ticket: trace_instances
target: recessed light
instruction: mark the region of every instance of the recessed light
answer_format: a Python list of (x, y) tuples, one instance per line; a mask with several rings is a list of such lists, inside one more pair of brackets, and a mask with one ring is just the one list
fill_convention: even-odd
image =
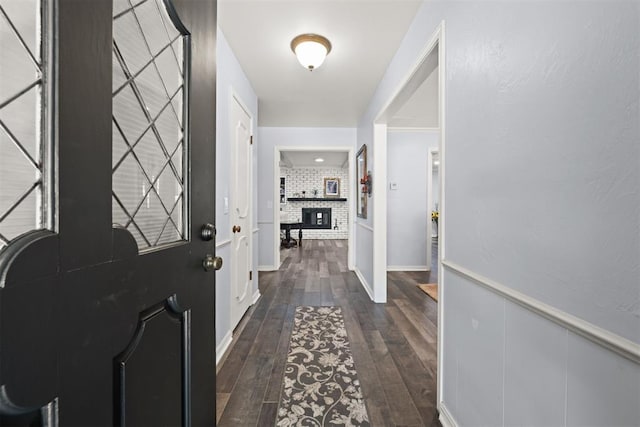
[(319, 157), (314, 159), (316, 163), (317, 162), (324, 162), (324, 159)]

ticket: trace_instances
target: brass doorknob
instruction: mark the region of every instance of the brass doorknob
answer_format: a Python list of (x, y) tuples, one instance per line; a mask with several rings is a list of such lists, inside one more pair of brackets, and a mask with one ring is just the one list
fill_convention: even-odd
[(202, 265), (205, 271), (209, 272), (210, 271), (216, 270), (216, 271), (221, 269), (223, 265), (223, 260), (222, 258), (217, 256), (215, 258), (213, 255), (207, 254), (204, 259), (202, 263)]
[(235, 224), (232, 228), (232, 232), (235, 233), (236, 233), (241, 231), (241, 227), (236, 225)]

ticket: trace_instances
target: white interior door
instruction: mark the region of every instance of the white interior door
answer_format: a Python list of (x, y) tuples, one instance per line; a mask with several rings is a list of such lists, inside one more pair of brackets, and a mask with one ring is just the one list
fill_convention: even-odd
[(252, 282), (251, 271), (251, 221), (250, 217), (251, 195), (251, 164), (252, 152), (251, 117), (234, 96), (232, 100), (231, 120), (233, 144), (232, 153), (232, 183), (231, 212), (232, 236), (231, 271), (231, 321), (232, 327), (236, 326), (250, 305), (251, 301), (251, 286)]

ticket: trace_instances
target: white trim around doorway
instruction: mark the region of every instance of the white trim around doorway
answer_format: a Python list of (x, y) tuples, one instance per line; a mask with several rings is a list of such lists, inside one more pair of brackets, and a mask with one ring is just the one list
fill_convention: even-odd
[[(387, 122), (397, 108), (408, 99), (424, 80), (424, 74), (433, 64), (434, 57), (430, 55), (437, 47), (438, 85), (439, 128), (440, 182), (440, 194), (438, 232), (439, 239), (438, 274), (439, 299), (438, 304), (438, 332), (437, 407), (441, 414), (446, 413), (442, 400), (442, 361), (444, 320), (442, 309), (446, 295), (446, 286), (443, 281), (442, 262), (445, 256), (445, 166), (446, 162), (445, 151), (445, 99), (446, 74), (445, 21), (441, 22), (416, 58), (416, 62), (389, 97), (373, 121), (373, 169), (376, 177), (374, 181), (373, 225), (374, 231), (373, 266), (373, 291), (376, 302), (386, 302), (387, 288), (387, 162)], [(441, 415), (441, 421), (450, 421)]]

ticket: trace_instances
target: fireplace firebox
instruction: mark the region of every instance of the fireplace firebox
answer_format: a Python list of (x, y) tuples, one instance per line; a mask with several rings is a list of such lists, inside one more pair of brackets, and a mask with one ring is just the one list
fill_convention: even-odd
[(331, 208), (302, 208), (302, 217), (303, 229), (331, 229)]

